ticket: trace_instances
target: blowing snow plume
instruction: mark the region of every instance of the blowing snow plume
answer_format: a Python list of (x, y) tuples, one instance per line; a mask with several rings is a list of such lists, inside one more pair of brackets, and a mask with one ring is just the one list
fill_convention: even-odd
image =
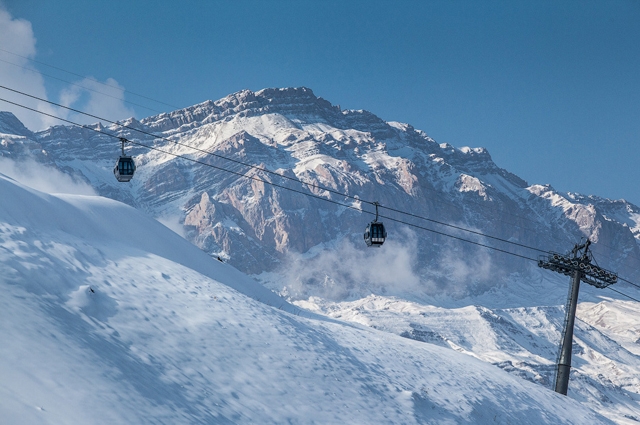
[(462, 242), (450, 241), (441, 247), (432, 267), (426, 272), (433, 282), (437, 291), (456, 298), (461, 298), (471, 295), (477, 295), (485, 292), (504, 281), (504, 274), (495, 265), (489, 250), (485, 248), (465, 246)]
[(419, 260), (418, 234), (405, 228), (398, 233), (396, 238), (388, 240), (380, 249), (364, 248), (346, 237), (329, 246), (324, 245), (304, 254), (289, 252), (281, 267), (271, 276), (264, 279), (271, 288), (294, 301), (317, 297), (332, 301), (356, 300), (372, 294), (417, 299), (442, 295), (460, 298), (484, 292), (502, 282), (504, 277), (494, 266), (490, 253), (484, 248), (469, 248), (452, 241), (435, 256), (429, 264), (421, 264)]
[(57, 169), (40, 164), (31, 159), (17, 162), (6, 158), (0, 158), (0, 173), (17, 181), (27, 186), (45, 193), (60, 193), (82, 195), (97, 195), (91, 186), (57, 170)]
[(380, 248), (368, 249), (357, 246), (346, 237), (331, 247), (324, 247), (320, 252), (303, 254), (289, 252), (281, 268), (276, 273), (283, 277), (283, 282), (277, 290), (294, 300), (306, 299), (310, 297), (320, 297), (328, 300), (337, 301), (365, 297), (373, 292), (391, 295), (409, 294), (421, 291), (421, 280), (416, 271), (417, 257), (417, 241), (414, 233), (406, 230), (403, 234), (404, 243), (397, 241), (388, 241)]

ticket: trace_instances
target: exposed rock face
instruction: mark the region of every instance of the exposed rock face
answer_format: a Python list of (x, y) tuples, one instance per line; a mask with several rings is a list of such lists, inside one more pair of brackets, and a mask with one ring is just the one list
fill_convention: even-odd
[[(58, 126), (39, 133), (30, 133), (7, 114), (0, 115), (0, 128), (14, 133), (2, 147), (16, 157), (31, 155), (40, 149), (40, 161), (51, 163), (94, 186), (99, 193), (129, 203), (156, 216), (181, 215), (189, 239), (212, 255), (224, 257), (239, 269), (255, 274), (285, 267), (291, 252), (307, 253), (345, 238), (361, 248), (364, 225), (373, 219), (373, 201), (377, 201), (391, 240), (403, 238), (402, 225), (389, 218), (493, 246), (534, 259), (540, 253), (437, 224), (445, 222), (544, 250), (567, 251), (582, 237), (591, 237), (600, 266), (618, 269), (631, 279), (640, 267), (640, 209), (626, 202), (558, 192), (549, 186), (531, 185), (496, 165), (484, 148), (459, 148), (437, 142), (407, 124), (385, 122), (367, 111), (342, 110), (305, 88), (241, 91), (225, 98), (139, 120), (131, 119), (111, 128), (95, 127), (100, 131), (126, 137), (159, 150), (136, 146), (127, 148), (137, 161), (138, 170), (131, 184), (117, 184), (110, 171), (119, 153), (118, 140), (85, 128)], [(444, 265), (452, 254), (461, 258), (480, 256), (490, 270), (482, 275), (467, 275), (476, 291), (482, 291), (513, 271), (522, 272), (534, 264), (524, 259), (486, 250), (436, 233), (414, 228), (416, 243), (415, 258), (411, 265), (422, 279), (437, 280), (439, 290), (447, 290), (447, 282), (455, 278), (456, 270)], [(427, 217), (430, 221), (398, 213), (387, 208)], [(136, 132), (137, 128), (158, 137)]]

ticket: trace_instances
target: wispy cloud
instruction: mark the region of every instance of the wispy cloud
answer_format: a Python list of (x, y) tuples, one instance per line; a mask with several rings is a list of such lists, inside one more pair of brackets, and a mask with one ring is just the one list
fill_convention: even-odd
[[(36, 56), (36, 40), (30, 22), (22, 19), (14, 19), (0, 4), (0, 45), (6, 50), (11, 49), (12, 54), (0, 50), (0, 80), (4, 86), (29, 93), (35, 96), (46, 98), (46, 92), (43, 77), (31, 65), (29, 60)], [(53, 124), (49, 117), (0, 101), (0, 109), (13, 112), (27, 127), (33, 130), (37, 130)], [(4, 90), (0, 90), (0, 97), (11, 101), (16, 102), (43, 112), (54, 113), (54, 109), (45, 103)]]
[[(116, 80), (108, 78), (104, 83), (92, 78), (85, 78), (62, 90), (59, 103), (65, 106), (80, 109), (89, 114), (110, 120), (115, 121), (135, 116), (135, 111), (131, 108), (127, 107), (124, 102), (124, 87), (118, 84)], [(97, 119), (78, 113), (65, 111), (67, 118), (76, 122), (83, 124), (96, 123)]]
[(158, 217), (157, 220), (166, 227), (173, 231), (179, 235), (184, 238), (185, 236), (184, 227), (181, 221), (181, 217), (178, 215), (174, 215), (172, 216), (166, 216)]
[[(63, 87), (58, 95), (47, 93), (44, 77), (32, 63), (37, 54), (36, 40), (31, 23), (26, 20), (13, 17), (0, 3), (0, 81), (2, 85), (44, 99), (57, 101), (62, 104), (111, 120), (121, 120), (135, 115), (135, 111), (124, 104), (124, 88), (115, 80), (110, 78), (102, 83), (90, 78), (72, 82)], [(38, 100), (5, 90), (0, 90), (0, 97), (40, 111), (84, 124), (97, 122), (96, 119), (68, 111)], [(40, 130), (53, 125), (64, 124), (54, 118), (0, 101), (0, 110), (13, 112), (30, 130)]]

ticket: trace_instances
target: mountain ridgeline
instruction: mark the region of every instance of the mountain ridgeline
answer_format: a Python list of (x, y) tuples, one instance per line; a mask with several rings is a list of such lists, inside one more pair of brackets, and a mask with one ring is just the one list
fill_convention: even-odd
[[(409, 291), (416, 296), (442, 292), (460, 295), (483, 292), (515, 274), (525, 275), (537, 265), (528, 259), (499, 252), (447, 236), (462, 238), (536, 260), (540, 252), (479, 235), (483, 234), (543, 250), (565, 252), (583, 237), (591, 237), (593, 253), (599, 264), (633, 280), (640, 267), (640, 208), (625, 201), (559, 192), (549, 185), (532, 185), (496, 165), (485, 148), (458, 148), (432, 140), (426, 133), (407, 124), (385, 121), (365, 110), (344, 110), (317, 96), (307, 87), (238, 92), (221, 99), (142, 119), (129, 119), (108, 127), (98, 124), (86, 128), (59, 125), (40, 132), (30, 132), (11, 113), (0, 113), (0, 154), (19, 161), (29, 158), (53, 166), (91, 185), (101, 195), (123, 201), (156, 217), (180, 221), (186, 238), (214, 257), (219, 256), (241, 270), (277, 283), (275, 288), (296, 299), (316, 295), (341, 299), (365, 296), (378, 291), (391, 295)], [(131, 184), (118, 184), (111, 171), (120, 149), (118, 140), (103, 133), (120, 136), (155, 148), (128, 146), (139, 168)], [(381, 250), (367, 249), (361, 237), (365, 226), (374, 216), (373, 200), (378, 202), (389, 236)], [(394, 281), (381, 281), (374, 275), (353, 272), (371, 260), (393, 262), (391, 269), (407, 269), (409, 276), (399, 273)], [(470, 233), (437, 222), (474, 230)], [(402, 278), (414, 281), (412, 285), (403, 285)], [(425, 228), (407, 226), (389, 218)], [(333, 251), (345, 254), (337, 256), (326, 255)], [(301, 258), (309, 263), (300, 268)], [(402, 214), (384, 207), (412, 214)]]

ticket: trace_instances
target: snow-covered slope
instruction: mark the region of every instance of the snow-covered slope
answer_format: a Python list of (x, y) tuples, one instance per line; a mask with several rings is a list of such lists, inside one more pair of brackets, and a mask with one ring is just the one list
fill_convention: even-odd
[[(361, 324), (416, 340), (445, 347), (492, 364), (514, 375), (549, 389), (553, 388), (559, 342), (563, 331), (564, 309), (561, 305), (540, 303), (529, 306), (498, 308), (499, 300), (488, 303), (494, 307), (484, 307), (481, 300), (475, 300), (478, 304), (447, 308), (409, 302), (401, 299), (371, 295), (361, 300), (338, 303), (328, 303), (316, 298), (298, 304), (339, 319)], [(640, 322), (640, 307), (637, 302), (616, 300), (605, 297), (598, 297), (597, 292), (583, 288), (582, 299), (590, 299), (595, 301), (580, 303), (574, 335), (573, 355), (569, 397), (579, 400), (619, 423), (631, 424), (640, 420), (640, 348), (639, 342)], [(559, 282), (535, 285), (532, 290), (554, 292), (553, 285)]]
[(320, 318), (295, 309), (228, 265), (217, 262), (158, 223), (131, 208), (104, 198), (69, 195), (45, 195), (0, 175), (0, 325), (3, 342), (0, 346), (0, 419), (6, 424), (101, 424), (108, 423), (151, 424), (298, 423), (444, 423), (593, 424), (610, 422), (580, 403), (514, 377), (493, 366), (450, 350), (373, 330)]

